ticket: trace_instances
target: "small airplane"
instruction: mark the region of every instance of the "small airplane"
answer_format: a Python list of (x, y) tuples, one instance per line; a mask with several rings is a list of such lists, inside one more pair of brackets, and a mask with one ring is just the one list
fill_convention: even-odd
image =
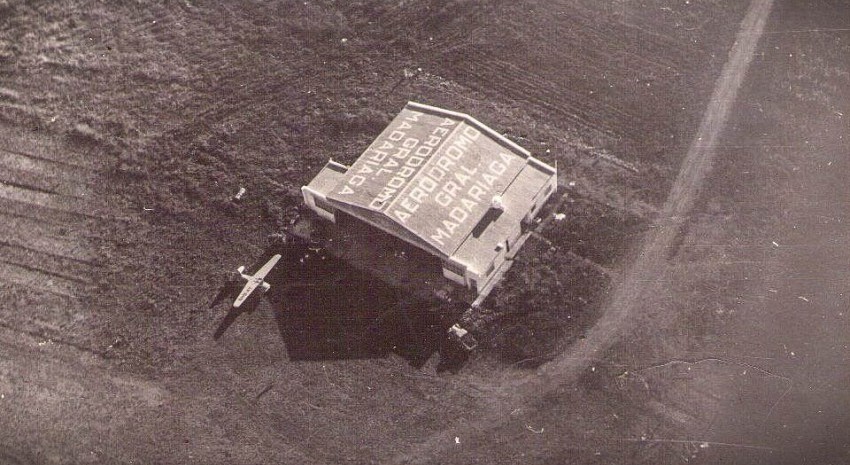
[(245, 274), (245, 266), (240, 266), (237, 270), (242, 279), (247, 281), (243, 288), (236, 298), (232, 306), (234, 308), (239, 308), (252, 294), (259, 286), (264, 294), (271, 288), (270, 284), (264, 281), (264, 279), (281, 258), (281, 254), (274, 254), (254, 275)]
[[(210, 305), (210, 309), (228, 297), (236, 296), (232, 307), (220, 324), (213, 335), (214, 339), (220, 338), (227, 329), (241, 313), (253, 311), (259, 301), (253, 299), (250, 305), (244, 305), (259, 287), (264, 294), (272, 287), (264, 279), (281, 258), (281, 254), (276, 254), (269, 259), (255, 274), (251, 275), (245, 273), (246, 266), (240, 266), (237, 270), (238, 278), (235, 273), (230, 275)], [(248, 281), (240, 291), (240, 278)]]
[[(222, 301), (229, 297), (235, 299), (233, 308), (240, 308), (251, 295), (257, 287), (262, 287), (264, 293), (270, 289), (270, 284), (264, 281), (265, 277), (276, 264), (282, 255), (274, 255), (256, 274), (252, 275), (245, 274), (245, 266), (239, 267), (236, 273), (229, 273), (218, 293), (211, 303), (209, 307), (212, 308)], [(239, 284), (241, 279), (248, 281), (244, 286)]]

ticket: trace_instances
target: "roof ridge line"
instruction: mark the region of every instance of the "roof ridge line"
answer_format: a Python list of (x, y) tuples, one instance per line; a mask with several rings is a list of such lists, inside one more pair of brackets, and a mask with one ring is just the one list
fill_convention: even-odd
[(467, 114), (444, 109), (416, 102), (409, 101), (406, 106), (412, 106), (418, 109), (427, 111), (432, 113), (443, 114), (447, 114), (463, 120), (473, 126), (514, 150), (518, 151), (523, 155), (527, 157), (532, 157), (530, 151), (517, 144), (475, 118)]

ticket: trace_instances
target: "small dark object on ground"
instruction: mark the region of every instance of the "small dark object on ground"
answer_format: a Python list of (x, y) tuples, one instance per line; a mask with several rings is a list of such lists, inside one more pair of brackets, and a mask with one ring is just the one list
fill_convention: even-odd
[(477, 347), (478, 343), (472, 334), (458, 324), (456, 323), (447, 330), (449, 340), (460, 346), (467, 351), (472, 351)]

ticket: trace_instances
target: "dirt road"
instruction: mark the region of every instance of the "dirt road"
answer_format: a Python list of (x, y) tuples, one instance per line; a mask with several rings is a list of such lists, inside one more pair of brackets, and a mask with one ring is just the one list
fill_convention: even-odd
[(684, 159), (677, 177), (654, 225), (647, 234), (632, 263), (626, 265), (619, 282), (615, 286), (604, 314), (583, 340), (576, 343), (572, 349), (541, 369), (545, 384), (551, 387), (563, 383), (574, 382), (576, 375), (604, 353), (633, 320), (636, 313), (653, 313), (653, 318), (664, 318), (664, 314), (656, 314), (642, 306), (647, 296), (663, 292), (663, 286), (669, 283), (669, 271), (666, 263), (685, 222), (711, 168), (720, 135), (724, 129), (739, 89), (755, 53), (773, 4), (773, 0), (753, 0), (743, 21), (726, 63), (719, 78), (697, 133)]

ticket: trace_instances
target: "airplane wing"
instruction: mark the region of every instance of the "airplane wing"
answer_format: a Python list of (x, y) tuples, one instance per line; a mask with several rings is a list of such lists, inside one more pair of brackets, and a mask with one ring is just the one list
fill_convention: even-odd
[(256, 278), (264, 279), (265, 277), (271, 270), (281, 258), (281, 254), (276, 254), (270, 258), (268, 262), (259, 269), (253, 276)]
[(247, 282), (244, 287), (235, 300), (233, 304), (233, 308), (239, 308), (244, 301), (246, 301), (253, 291), (261, 284), (262, 280), (254, 280), (252, 279)]

